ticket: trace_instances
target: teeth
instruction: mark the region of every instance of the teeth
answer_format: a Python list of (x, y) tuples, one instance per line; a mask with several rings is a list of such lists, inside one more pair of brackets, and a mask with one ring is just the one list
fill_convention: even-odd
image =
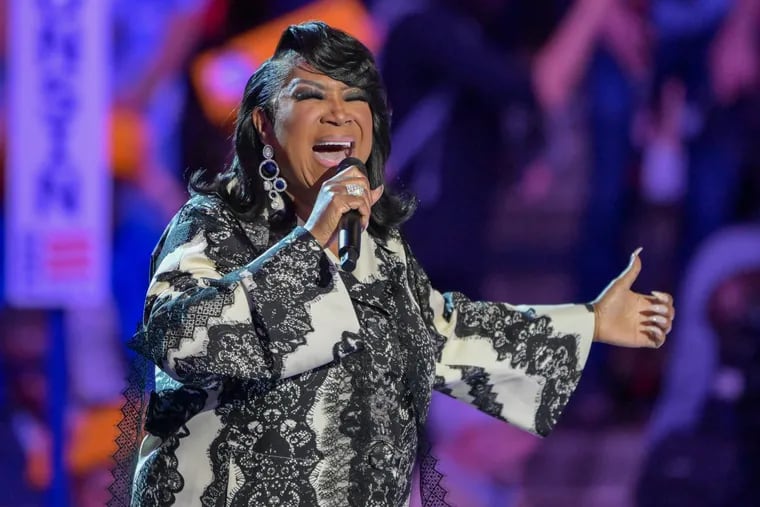
[(321, 142), (316, 144), (319, 145), (340, 146), (345, 146), (347, 147), (351, 145), (351, 141), (329, 141), (327, 142)]
[(350, 149), (353, 142), (347, 141), (345, 142), (323, 142), (315, 144), (315, 148), (325, 149), (332, 150), (346, 149)]

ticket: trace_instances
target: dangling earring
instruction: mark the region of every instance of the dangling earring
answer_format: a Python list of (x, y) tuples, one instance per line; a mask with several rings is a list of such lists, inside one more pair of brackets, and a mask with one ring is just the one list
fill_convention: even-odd
[(277, 211), (283, 210), (285, 206), (281, 195), (279, 195), (287, 189), (287, 182), (280, 176), (280, 170), (278, 165), (273, 158), (274, 152), (272, 145), (266, 144), (263, 149), (263, 156), (266, 158), (259, 164), (259, 173), (264, 182), (264, 189), (269, 192), (269, 196), (271, 200), (271, 207)]

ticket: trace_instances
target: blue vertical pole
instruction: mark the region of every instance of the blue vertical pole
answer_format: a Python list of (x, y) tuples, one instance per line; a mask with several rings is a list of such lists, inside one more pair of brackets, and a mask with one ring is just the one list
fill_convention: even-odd
[(50, 329), (51, 340), (47, 364), (48, 374), (48, 389), (49, 419), (52, 441), (52, 483), (49, 491), (48, 506), (53, 507), (69, 507), (68, 475), (65, 464), (65, 412), (68, 395), (67, 385), (66, 350), (64, 320), (63, 310), (51, 310)]

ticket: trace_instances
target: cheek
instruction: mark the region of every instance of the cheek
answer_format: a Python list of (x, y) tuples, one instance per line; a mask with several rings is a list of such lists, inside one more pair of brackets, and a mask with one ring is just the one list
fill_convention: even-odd
[(362, 144), (358, 149), (360, 157), (364, 159), (368, 158), (372, 148), (373, 140), (373, 121), (371, 112), (367, 106), (366, 110), (362, 110), (360, 114), (356, 116), (363, 134), (363, 140)]
[(292, 137), (294, 137), (294, 128), (297, 128), (299, 122), (297, 121), (297, 112), (293, 110), (292, 106), (288, 105), (280, 108), (275, 116), (274, 127), (274, 132), (278, 142), (281, 146), (285, 147), (289, 145)]
[(302, 156), (301, 152), (306, 151), (306, 144), (304, 140), (310, 139), (310, 124), (307, 112), (296, 110), (283, 111), (283, 112), (277, 116), (274, 130), (277, 141), (287, 158), (292, 161)]

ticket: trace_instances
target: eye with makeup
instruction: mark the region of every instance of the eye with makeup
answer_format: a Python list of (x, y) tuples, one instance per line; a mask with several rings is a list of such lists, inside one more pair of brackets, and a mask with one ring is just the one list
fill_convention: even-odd
[(369, 102), (369, 98), (367, 93), (361, 89), (352, 89), (347, 92), (344, 97), (344, 100), (349, 101), (360, 101)]
[[(321, 100), (325, 98), (324, 94), (321, 91), (309, 88), (297, 88), (292, 94), (293, 98), (298, 101), (308, 100), (312, 99), (317, 100)], [(361, 101), (368, 102), (369, 100), (367, 93), (363, 90), (358, 88), (347, 90), (344, 94), (344, 100), (348, 102), (353, 101)]]
[(296, 89), (293, 93), (293, 98), (298, 101), (300, 101), (312, 99), (316, 99), (320, 100), (324, 98), (324, 94), (317, 90), (306, 88)]

